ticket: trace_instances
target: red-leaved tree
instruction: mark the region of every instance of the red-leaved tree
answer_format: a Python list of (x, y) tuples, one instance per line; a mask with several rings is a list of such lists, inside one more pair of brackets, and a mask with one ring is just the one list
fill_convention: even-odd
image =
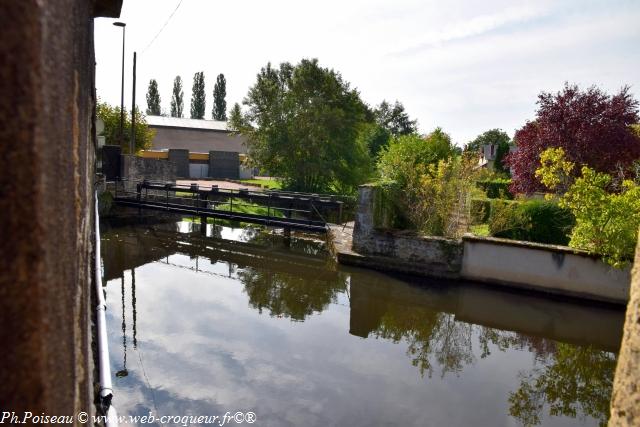
[(511, 167), (512, 177), (511, 191), (515, 193), (530, 193), (545, 189), (535, 175), (535, 171), (540, 165), (540, 154), (546, 149), (552, 147), (562, 147), (568, 159), (579, 165), (587, 165), (598, 171), (617, 174), (630, 172), (630, 166), (636, 160), (640, 159), (640, 139), (629, 126), (638, 122), (638, 101), (632, 97), (627, 86), (623, 87), (618, 94), (611, 96), (594, 86), (582, 92), (577, 85), (565, 84), (564, 88), (556, 94), (542, 92), (538, 98), (538, 107), (536, 119), (527, 123), (515, 133), (517, 151), (507, 156), (505, 163)]

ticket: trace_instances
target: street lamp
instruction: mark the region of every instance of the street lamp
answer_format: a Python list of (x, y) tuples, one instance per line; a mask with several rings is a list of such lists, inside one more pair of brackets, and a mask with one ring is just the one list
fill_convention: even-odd
[(124, 128), (124, 72), (125, 50), (125, 28), (126, 24), (123, 22), (114, 22), (113, 25), (122, 28), (122, 62), (121, 85), (121, 100), (120, 123), (120, 129), (119, 131), (120, 143), (121, 148), (123, 144)]

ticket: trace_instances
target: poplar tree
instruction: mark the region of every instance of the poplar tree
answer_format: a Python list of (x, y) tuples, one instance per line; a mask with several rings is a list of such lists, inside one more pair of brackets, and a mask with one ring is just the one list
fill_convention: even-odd
[(192, 90), (191, 107), (191, 119), (204, 119), (206, 102), (205, 97), (205, 89), (204, 72), (198, 72), (194, 74)]
[(183, 108), (184, 110), (183, 97), (182, 80), (180, 76), (175, 76), (174, 83), (172, 92), (171, 105), (171, 117), (183, 117)]
[(146, 96), (147, 102), (147, 109), (146, 111), (147, 115), (156, 115), (156, 116), (161, 114), (160, 102), (160, 98), (157, 81), (155, 79), (151, 79), (149, 83), (148, 91)]
[(212, 117), (214, 120), (225, 121), (227, 120), (226, 109), (226, 80), (223, 73), (217, 76), (216, 82), (214, 86), (213, 97), (214, 98), (213, 103)]

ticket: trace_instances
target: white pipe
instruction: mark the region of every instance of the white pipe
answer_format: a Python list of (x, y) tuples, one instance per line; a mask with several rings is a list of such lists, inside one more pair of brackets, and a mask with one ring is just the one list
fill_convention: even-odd
[(118, 427), (118, 422), (115, 409), (111, 404), (111, 400), (113, 395), (110, 366), (105, 313), (106, 307), (102, 286), (101, 258), (100, 245), (100, 235), (97, 191), (95, 194), (95, 233), (96, 237), (95, 256), (95, 276), (96, 292), (98, 303), (96, 308), (97, 314), (97, 329), (99, 370), (100, 384), (100, 400), (107, 412), (106, 427)]

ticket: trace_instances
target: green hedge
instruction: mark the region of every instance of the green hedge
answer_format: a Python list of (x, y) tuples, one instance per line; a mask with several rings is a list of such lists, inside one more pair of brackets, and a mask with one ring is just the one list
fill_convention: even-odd
[(571, 231), (575, 223), (575, 219), (571, 212), (558, 206), (557, 203), (541, 200), (531, 200), (523, 202), (510, 202), (497, 200), (492, 202), (489, 223), (489, 231), (492, 236), (512, 239), (551, 244), (568, 245)]
[(514, 198), (513, 194), (509, 191), (509, 187), (511, 184), (511, 179), (494, 179), (492, 180), (487, 180), (477, 181), (476, 185), (484, 191), (485, 191), (488, 198), (493, 199), (499, 198), (512, 200)]

